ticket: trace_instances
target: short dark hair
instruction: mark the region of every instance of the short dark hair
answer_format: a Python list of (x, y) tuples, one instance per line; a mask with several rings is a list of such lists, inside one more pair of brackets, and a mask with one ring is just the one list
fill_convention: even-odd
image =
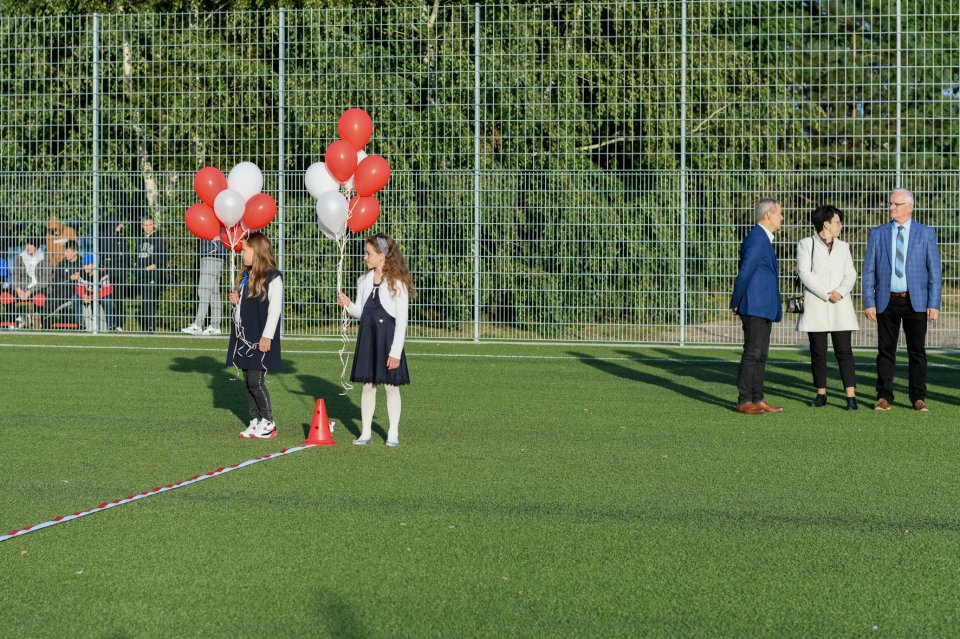
[(834, 216), (838, 216), (841, 222), (843, 221), (843, 213), (836, 207), (832, 205), (821, 205), (814, 210), (811, 215), (811, 222), (818, 233), (822, 230), (825, 223), (831, 221)]

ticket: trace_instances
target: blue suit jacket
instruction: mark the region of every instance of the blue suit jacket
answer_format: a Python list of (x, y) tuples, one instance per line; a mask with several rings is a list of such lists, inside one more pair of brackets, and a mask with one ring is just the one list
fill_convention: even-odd
[(777, 256), (772, 244), (769, 240), (763, 228), (757, 223), (742, 241), (739, 267), (730, 304), (731, 309), (737, 309), (738, 314), (760, 317), (778, 322), (782, 319), (782, 306), (779, 288)]
[[(905, 267), (908, 293), (913, 309), (917, 312), (924, 312), (929, 308), (939, 309), (941, 304), (942, 273), (935, 229), (918, 223), (914, 218), (911, 224)], [(889, 304), (892, 267), (891, 249), (893, 237), (892, 224), (888, 223), (872, 228), (869, 234), (862, 276), (862, 295), (864, 308), (876, 307), (877, 313), (882, 313)]]

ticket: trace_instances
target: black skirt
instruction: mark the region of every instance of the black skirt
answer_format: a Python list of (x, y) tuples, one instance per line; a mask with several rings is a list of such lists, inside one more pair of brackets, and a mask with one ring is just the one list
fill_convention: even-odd
[(378, 284), (364, 305), (360, 320), (350, 381), (357, 383), (387, 384), (396, 386), (409, 384), (410, 380), (404, 351), (401, 351), (399, 367), (393, 370), (387, 370), (387, 361), (394, 336), (396, 321), (381, 305), (379, 299), (379, 286)]

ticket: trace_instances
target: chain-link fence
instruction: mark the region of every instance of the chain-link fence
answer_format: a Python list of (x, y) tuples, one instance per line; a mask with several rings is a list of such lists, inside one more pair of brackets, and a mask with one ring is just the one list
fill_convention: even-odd
[[(932, 344), (959, 345), (958, 254), (960, 183), (960, 7), (954, 1), (629, 0), (550, 3), (440, 3), (397, 8), (16, 18), (0, 18), (0, 277), (7, 286), (0, 324), (33, 327), (178, 331), (195, 319), (200, 246), (183, 225), (183, 213), (194, 201), (192, 175), (205, 164), (227, 170), (243, 160), (257, 163), (280, 210), (267, 230), (278, 250), (286, 281), (285, 334), (332, 337), (339, 331), (335, 246), (318, 232), (303, 172), (337, 136), (336, 122), (343, 109), (360, 106), (372, 115), (376, 130), (366, 150), (386, 156), (393, 170), (376, 229), (398, 237), (419, 288), (411, 309), (411, 338), (737, 344), (741, 331), (727, 309), (741, 239), (752, 223), (752, 204), (761, 196), (775, 195), (785, 204), (786, 222), (777, 239), (785, 295), (794, 292), (794, 243), (811, 232), (808, 215), (818, 203), (835, 203), (845, 212), (845, 233), (859, 267), (869, 227), (886, 221), (886, 196), (898, 184), (916, 192), (918, 220), (938, 228), (944, 269), (943, 315), (929, 333)], [(42, 306), (16, 294), (24, 243), (31, 238), (55, 262)], [(149, 215), (164, 241), (159, 273), (142, 273), (141, 220)], [(79, 300), (77, 283), (110, 283), (105, 301)], [(362, 238), (348, 246), (347, 282), (361, 273)], [(776, 343), (800, 342), (788, 319), (773, 334)], [(875, 335), (862, 329), (855, 343), (874, 344)], [(62, 251), (75, 235), (76, 251)]]

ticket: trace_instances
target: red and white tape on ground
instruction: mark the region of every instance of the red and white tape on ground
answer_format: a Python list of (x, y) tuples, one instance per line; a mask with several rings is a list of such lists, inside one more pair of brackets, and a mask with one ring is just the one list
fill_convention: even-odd
[(103, 511), (111, 508), (182, 487), (260, 462), (265, 461), (313, 447), (314, 443), (285, 449), (265, 456), (252, 459), (227, 467), (222, 467), (210, 472), (201, 475), (197, 475), (181, 482), (159, 487), (120, 499), (100, 504), (94, 508), (58, 517), (48, 521), (29, 527), (13, 530), (4, 535), (0, 535), (0, 542), (17, 537), (51, 526)]

